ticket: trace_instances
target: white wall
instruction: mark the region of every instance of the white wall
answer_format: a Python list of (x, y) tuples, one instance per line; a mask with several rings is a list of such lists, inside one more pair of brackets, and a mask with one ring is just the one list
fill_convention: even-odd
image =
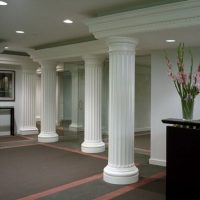
[(84, 68), (78, 70), (78, 125), (80, 125), (80, 127), (84, 127), (84, 115), (85, 105), (84, 107), (85, 103), (84, 104), (85, 100), (85, 73)]
[(108, 108), (109, 96), (109, 66), (108, 59), (104, 64), (102, 71), (102, 133), (104, 134), (108, 134), (108, 114), (109, 106)]
[(149, 131), (150, 129), (150, 115), (151, 95), (151, 81), (150, 66), (148, 66), (136, 65), (135, 84), (135, 130), (136, 132), (143, 131)]
[[(64, 120), (71, 120), (72, 104), (72, 77), (70, 72), (68, 71), (64, 71), (66, 72), (63, 72), (63, 105)], [(78, 69), (78, 111), (77, 109), (78, 115), (78, 125), (84, 127), (84, 93), (85, 79), (84, 72), (84, 68), (81, 67), (81, 65), (80, 65), (80, 69)]]
[(71, 94), (72, 86), (71, 77), (71, 73), (67, 71), (64, 71), (63, 74), (63, 119), (66, 120), (71, 120), (71, 113), (72, 111), (71, 112), (72, 99)]
[[(163, 51), (153, 51), (151, 57), (151, 154), (150, 163), (160, 165), (166, 165), (166, 125), (161, 122), (162, 119), (169, 118), (182, 118), (181, 102), (172, 81), (168, 77), (167, 68), (165, 60)], [(194, 119), (200, 119), (200, 95), (195, 99), (194, 115)], [(196, 48), (192, 50), (194, 57), (194, 68), (199, 65), (200, 59), (200, 49)], [(168, 54), (172, 63), (176, 64), (176, 50), (167, 50)], [(190, 60), (187, 53), (186, 55), (185, 66), (190, 65)]]
[(58, 124), (62, 121), (63, 117), (63, 72), (58, 72), (57, 75), (57, 86), (56, 90), (57, 89), (56, 93), (58, 93), (55, 95), (58, 95), (57, 98), (56, 97), (58, 103), (57, 108), (57, 122)]
[[(14, 106), (15, 116), (15, 132), (19, 132), (19, 130), (21, 126), (21, 99), (22, 81), (21, 83), (22, 77), (22, 72), (21, 67), (17, 66), (4, 64), (0, 64), (0, 70), (14, 70), (15, 72), (15, 101), (0, 101), (0, 106)], [(10, 116), (8, 113), (4, 115), (0, 115), (0, 126), (3, 126), (7, 128), (0, 132), (0, 135), (10, 135), (10, 129), (9, 131), (10, 121)]]
[(36, 77), (36, 121), (40, 121), (40, 117), (41, 113), (40, 114), (41, 108), (41, 75), (37, 74)]
[[(136, 65), (135, 84), (135, 130), (136, 132), (141, 131), (149, 131), (150, 129), (150, 111), (151, 103), (150, 105), (151, 99), (151, 90), (150, 92), (151, 84), (151, 73), (150, 66), (138, 65)], [(109, 87), (109, 65), (108, 61), (104, 64), (103, 68), (102, 87), (102, 132), (104, 133), (108, 133), (108, 115)]]

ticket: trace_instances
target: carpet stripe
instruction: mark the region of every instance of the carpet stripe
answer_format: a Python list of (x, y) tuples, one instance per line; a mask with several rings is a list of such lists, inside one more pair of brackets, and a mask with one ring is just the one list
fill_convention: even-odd
[(92, 157), (101, 159), (105, 160), (109, 160), (108, 159), (106, 156), (102, 156), (93, 154), (85, 153), (78, 150), (72, 149), (70, 148), (57, 146), (49, 144), (39, 144), (41, 145), (54, 148), (57, 149), (68, 151), (73, 153), (77, 153), (83, 155)]
[(10, 146), (1, 146), (0, 149), (7, 149), (14, 148), (23, 147), (30, 146), (39, 145), (36, 143), (33, 144), (33, 143), (29, 144), (22, 144)]
[[(86, 156), (97, 158), (105, 160), (108, 160), (108, 157), (104, 156), (102, 156), (94, 154), (81, 152), (81, 151), (70, 148), (57, 146), (49, 144), (43, 144), (39, 143), (39, 145), (50, 147), (57, 149), (58, 149), (71, 152), (74, 153), (76, 153)], [(141, 165), (139, 163), (135, 163), (136, 167), (137, 166)]]
[(36, 193), (22, 198), (16, 199), (19, 200), (34, 200), (47, 196), (63, 191), (71, 188), (77, 187), (83, 184), (94, 181), (94, 180), (101, 179), (103, 177), (102, 172), (101, 174), (97, 174), (93, 176), (92, 176), (82, 179), (66, 184), (50, 189), (42, 192)]
[(140, 181), (136, 183), (126, 186), (123, 187), (119, 189), (114, 191), (98, 197), (93, 200), (110, 200), (114, 198), (124, 194), (130, 191), (147, 184), (152, 182), (165, 176), (166, 174), (165, 172), (161, 172), (159, 173), (158, 173), (147, 178), (143, 179)]
[[(23, 136), (19, 135), (17, 137), (19, 138), (18, 140), (14, 135), (14, 137), (12, 136), (10, 136), (14, 138), (13, 140), (4, 141), (1, 141), (1, 137), (0, 139), (0, 143), (4, 143), (2, 144), (6, 143), (5, 144), (9, 143), (7, 144), (11, 143), (20, 142), (24, 142), (28, 140), (32, 140), (29, 138), (27, 138)], [(14, 140), (15, 139), (16, 138), (16, 140)]]
[(29, 136), (23, 135), (21, 135), (19, 136), (28, 140), (33, 140), (35, 139)]

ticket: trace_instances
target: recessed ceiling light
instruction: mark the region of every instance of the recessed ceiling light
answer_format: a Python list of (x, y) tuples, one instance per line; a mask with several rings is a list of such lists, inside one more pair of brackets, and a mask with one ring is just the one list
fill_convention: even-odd
[(16, 33), (23, 34), (25, 32), (23, 31), (16, 31)]
[(4, 6), (8, 4), (7, 3), (3, 1), (0, 1), (0, 5)]
[(166, 42), (171, 43), (175, 42), (177, 40), (171, 39), (167, 39)]
[(8, 49), (8, 46), (5, 46), (4, 49)]
[(67, 19), (62, 22), (66, 23), (70, 24), (74, 22), (73, 21), (69, 19)]

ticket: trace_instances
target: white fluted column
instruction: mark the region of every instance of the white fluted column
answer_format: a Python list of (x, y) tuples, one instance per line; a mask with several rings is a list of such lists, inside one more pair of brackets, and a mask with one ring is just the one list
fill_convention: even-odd
[(29, 66), (22, 66), (22, 110), (21, 115), (22, 113), (22, 118), (20, 132), (22, 135), (38, 133), (38, 129), (36, 127), (35, 111), (36, 105), (36, 98), (35, 100), (36, 92), (36, 80), (35, 67)]
[(73, 131), (77, 131), (81, 129), (83, 127), (79, 125), (78, 118), (78, 103), (79, 99), (78, 92), (78, 66), (73, 66), (70, 70), (72, 77), (72, 121), (69, 127), (70, 130)]
[(94, 56), (90, 55), (92, 56), (86, 56), (84, 57), (85, 63), (85, 122), (84, 141), (81, 146), (82, 151), (85, 152), (90, 153), (94, 153), (103, 152), (105, 149), (105, 145), (102, 141), (101, 124), (101, 95), (102, 73), (102, 67), (103, 61), (102, 57), (98, 56)]
[(41, 132), (38, 137), (38, 141), (40, 142), (49, 143), (58, 141), (58, 136), (56, 132), (56, 64), (52, 62), (47, 62), (42, 61), (44, 62), (40, 62), (41, 66), (41, 72), (42, 70), (41, 77)]
[(60, 125), (60, 123), (63, 118), (63, 79), (64, 65), (65, 64), (61, 63), (60, 64), (56, 66), (56, 73), (57, 71), (56, 76), (56, 125)]
[(108, 39), (109, 51), (109, 146), (108, 165), (104, 169), (104, 181), (114, 184), (128, 184), (133, 183), (138, 181), (139, 172), (137, 168), (134, 163), (134, 104), (135, 72), (135, 48), (137, 44), (137, 41), (131, 38), (121, 37), (113, 37)]
[(41, 68), (38, 68), (36, 71), (36, 118), (35, 116), (36, 120), (36, 121), (40, 121), (41, 119), (40, 115), (41, 117)]

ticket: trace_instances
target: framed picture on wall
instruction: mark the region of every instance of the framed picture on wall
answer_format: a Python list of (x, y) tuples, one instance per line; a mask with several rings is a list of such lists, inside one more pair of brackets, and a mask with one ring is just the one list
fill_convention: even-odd
[(5, 70), (0, 70), (0, 101), (15, 101), (15, 71)]

